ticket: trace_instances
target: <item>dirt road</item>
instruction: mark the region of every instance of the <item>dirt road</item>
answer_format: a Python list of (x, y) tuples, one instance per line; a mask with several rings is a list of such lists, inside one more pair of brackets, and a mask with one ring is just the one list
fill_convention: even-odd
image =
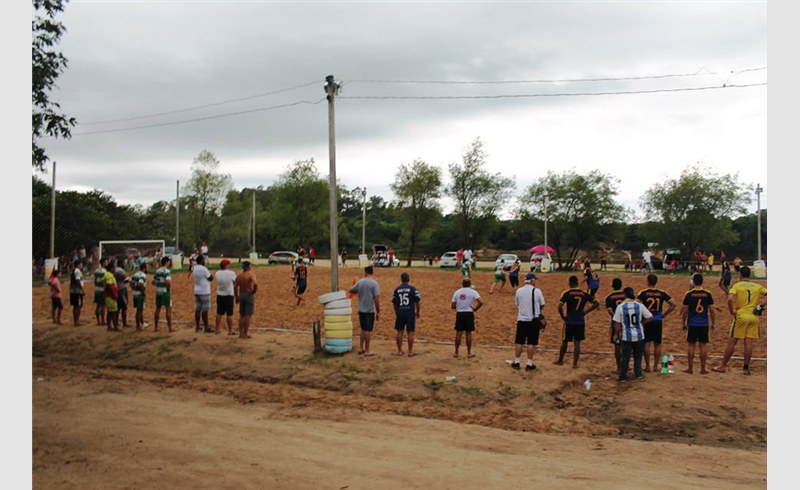
[(290, 404), (242, 404), (228, 397), (155, 386), (129, 379), (100, 380), (68, 370), (34, 383), (34, 488), (89, 489), (168, 489), (224, 488), (319, 489), (432, 488), (486, 489), (519, 485), (569, 489), (596, 488), (677, 488), (700, 487), (750, 488), (766, 486), (766, 453), (665, 442), (653, 443), (615, 438), (592, 438), (516, 432), (436, 420), (360, 412), (342, 408), (294, 407)]

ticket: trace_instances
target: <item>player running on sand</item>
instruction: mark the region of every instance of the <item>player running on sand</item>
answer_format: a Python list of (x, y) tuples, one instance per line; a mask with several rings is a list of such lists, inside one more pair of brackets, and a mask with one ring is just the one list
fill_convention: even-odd
[(291, 276), (295, 283), (293, 290), (293, 294), (297, 299), (297, 307), (304, 301), (303, 295), (307, 288), (308, 269), (304, 259), (300, 257), (292, 275)]
[(164, 256), (161, 260), (161, 267), (156, 270), (152, 283), (156, 288), (156, 304), (154, 316), (154, 331), (158, 331), (160, 311), (164, 306), (168, 328), (168, 332), (173, 332), (172, 323), (171, 279), (171, 275), (170, 268), (172, 264), (169, 256)]
[(401, 356), (404, 354), (402, 350), (403, 334), (404, 328), (408, 333), (408, 356), (411, 357), (417, 355), (413, 350), (415, 328), (416, 320), (419, 318), (421, 309), (420, 305), (421, 299), (419, 292), (416, 287), (409, 284), (410, 278), (409, 274), (405, 272), (401, 274), (401, 285), (396, 288), (393, 293), (392, 301), (396, 316), (395, 329), (397, 333), (396, 341), (397, 345), (397, 353), (394, 355)]
[[(666, 291), (656, 288), (658, 277), (652, 273), (647, 276), (648, 287), (640, 291), (637, 296), (637, 300), (641, 301), (653, 316), (652, 320), (644, 326), (644, 350), (645, 372), (651, 372), (649, 360), (650, 352), (650, 344), (653, 343), (653, 371), (657, 370), (661, 354), (661, 344), (663, 340), (663, 321), (676, 307), (671, 297)], [(668, 306), (668, 310), (663, 311), (665, 302)]]
[(506, 283), (505, 270), (506, 267), (504, 259), (496, 266), (493, 278), (493, 283), (490, 289), (489, 294), (493, 294), (494, 289), (498, 282), (502, 282), (499, 291), (502, 291)]
[(683, 321), (683, 329), (687, 334), (688, 351), (687, 356), (688, 367), (684, 372), (693, 375), (693, 363), (696, 343), (700, 343), (701, 374), (706, 374), (707, 345), (711, 337), (711, 333), (715, 328), (716, 315), (713, 306), (714, 302), (712, 294), (703, 288), (703, 276), (697, 272), (693, 277), (694, 288), (686, 293), (683, 302), (683, 307), (681, 312)]
[(456, 310), (456, 320), (454, 328), (456, 332), (454, 357), (459, 357), (458, 353), (461, 343), (462, 334), (466, 331), (466, 342), (468, 358), (476, 357), (472, 352), (472, 334), (475, 330), (475, 314), (483, 305), (479, 293), (471, 287), (471, 281), (468, 279), (462, 279), (462, 288), (458, 289), (454, 294), (451, 301), (451, 308)]
[[(585, 315), (590, 313), (600, 306), (595, 298), (579, 288), (579, 282), (578, 277), (573, 275), (569, 277), (568, 283), (570, 288), (562, 294), (558, 307), (559, 314), (564, 322), (562, 333), (562, 342), (558, 359), (553, 363), (562, 366), (569, 342), (574, 342), (573, 368), (577, 368), (580, 355), (580, 342), (585, 339)], [(588, 310), (583, 311), (588, 303), (592, 304)]]
[(721, 269), (719, 285), (720, 289), (722, 289), (727, 296), (730, 292), (730, 288), (732, 277), (731, 269), (730, 265), (727, 261), (723, 260), (721, 264)]
[(591, 267), (591, 262), (587, 259), (584, 263), (584, 280), (587, 287), (587, 291), (591, 296), (595, 296), (599, 287), (600, 283), (598, 275)]
[(750, 267), (742, 266), (739, 271), (741, 279), (730, 290), (727, 300), (728, 310), (734, 318), (722, 363), (711, 369), (716, 372), (726, 372), (728, 362), (739, 339), (744, 339), (744, 357), (743, 374), (750, 375), (749, 363), (752, 355), (753, 341), (759, 338), (759, 318), (767, 304), (767, 288), (759, 284), (749, 281), (750, 275)]
[(617, 373), (619, 373), (621, 361), (621, 342), (615, 333), (615, 328), (613, 319), (617, 306), (622, 303), (625, 299), (622, 280), (619, 278), (614, 278), (612, 281), (612, 285), (613, 291), (606, 296), (604, 303), (605, 307), (610, 318), (610, 341), (614, 346), (614, 350)]

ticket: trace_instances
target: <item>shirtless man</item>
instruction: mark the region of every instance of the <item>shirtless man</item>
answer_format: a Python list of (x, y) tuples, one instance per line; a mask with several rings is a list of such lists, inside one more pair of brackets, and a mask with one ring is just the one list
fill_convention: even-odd
[(240, 306), (239, 328), (240, 327), (239, 337), (243, 339), (250, 339), (249, 328), (252, 317), (254, 313), (255, 300), (254, 295), (256, 294), (258, 286), (255, 274), (252, 271), (250, 261), (243, 261), (243, 272), (237, 276), (234, 289), (235, 300)]

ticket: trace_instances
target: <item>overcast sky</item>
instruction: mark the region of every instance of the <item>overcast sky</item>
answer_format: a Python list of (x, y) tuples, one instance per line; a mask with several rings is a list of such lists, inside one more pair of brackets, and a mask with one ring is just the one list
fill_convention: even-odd
[[(620, 201), (638, 211), (638, 198), (650, 185), (699, 161), (718, 172), (739, 172), (743, 181), (767, 186), (767, 87), (621, 96), (435, 100), (362, 100), (343, 97), (364, 95), (483, 95), (621, 91), (720, 85), (735, 71), (767, 65), (767, 3), (434, 3), (84, 3), (72, 0), (61, 17), (68, 30), (60, 46), (70, 62), (55, 94), (65, 112), (79, 120), (72, 141), (43, 141), (52, 159), (58, 162), (58, 187), (80, 190), (104, 189), (123, 203), (145, 204), (174, 198), (175, 179), (188, 180), (192, 159), (203, 149), (214, 151), (237, 188), (271, 184), (292, 160), (314, 158), (322, 176), (328, 173), (327, 104), (304, 105), (180, 125), (84, 136), (79, 133), (176, 121), (324, 97), (324, 76), (333, 73), (344, 85), (337, 107), (337, 175), (346, 187), (366, 186), (369, 192), (391, 200), (389, 186), (398, 164), (420, 158), (445, 169), (477, 135), (485, 141), (489, 170), (516, 177), (516, 194), (548, 171), (601, 169), (620, 178)], [(702, 68), (721, 74), (649, 80), (581, 83), (490, 85), (375, 84), (355, 80), (513, 80), (618, 77), (696, 72)], [(105, 124), (90, 123), (181, 109), (315, 82), (320, 83), (284, 93), (160, 117)], [(738, 74), (728, 84), (766, 83), (767, 70)]]

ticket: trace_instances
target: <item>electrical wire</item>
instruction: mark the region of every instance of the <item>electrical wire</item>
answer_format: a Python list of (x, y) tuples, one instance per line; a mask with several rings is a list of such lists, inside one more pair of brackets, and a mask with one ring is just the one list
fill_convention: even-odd
[[(591, 78), (563, 79), (543, 79), (521, 80), (491, 81), (446, 80), (386, 80), (378, 79), (372, 80), (368, 79), (346, 80), (345, 83), (365, 83), (388, 84), (504, 84), (552, 83), (604, 82), (605, 81), (627, 81), (651, 79), (660, 79), (698, 76), (702, 74), (707, 75), (718, 75), (721, 73), (713, 72), (704, 67), (695, 72), (687, 73), (635, 76)], [(731, 71), (733, 74), (729, 79), (741, 73), (765, 70), (768, 66), (763, 66), (756, 68), (750, 68), (738, 71)]]
[(626, 95), (660, 93), (666, 93), (690, 91), (696, 91), (715, 90), (731, 88), (743, 88), (761, 86), (767, 86), (766, 82), (758, 83), (738, 85), (727, 85), (696, 87), (626, 91), (602, 92), (551, 93), (529, 94), (509, 94), (487, 95), (437, 96), (397, 96), (393, 95), (387, 96), (340, 96), (339, 99), (419, 99), (423, 100), (442, 99), (491, 99), (514, 98), (566, 97), (587, 96)]
[(98, 134), (120, 132), (176, 125), (228, 117), (245, 114), (295, 106), (304, 104), (315, 105), (327, 99), (324, 97), (315, 101), (303, 100), (290, 103), (266, 107), (209, 116), (191, 119), (139, 126), (87, 132), (73, 133), (72, 137)]
[(205, 108), (218, 106), (230, 103), (251, 100), (257, 98), (265, 97), (318, 84), (322, 84), (321, 81), (315, 80), (315, 81), (278, 90), (237, 98), (224, 100), (217, 102), (209, 103), (181, 109), (150, 114), (132, 117), (113, 119), (101, 121), (97, 121), (84, 123), (80, 123), (81, 126), (96, 125), (130, 121), (138, 120), (175, 114), (192, 111)]

